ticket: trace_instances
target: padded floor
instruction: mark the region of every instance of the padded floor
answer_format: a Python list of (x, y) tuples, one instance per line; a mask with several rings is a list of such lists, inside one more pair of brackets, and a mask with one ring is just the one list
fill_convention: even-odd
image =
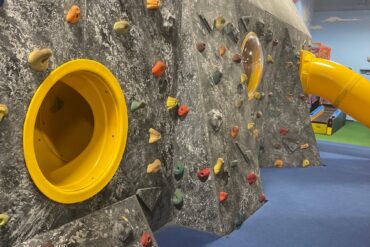
[[(324, 147), (319, 148), (326, 150), (321, 152), (322, 160), (325, 166), (314, 168), (301, 169), (297, 168), (279, 169), (262, 169), (262, 175), (265, 192), (269, 201), (245, 222), (240, 229), (235, 231), (228, 236), (218, 238), (217, 236), (184, 228), (172, 227), (165, 228), (155, 233), (160, 247), (175, 246), (179, 247), (186, 246), (198, 247), (202, 246), (213, 247), (298, 247), (326, 246), (347, 247), (355, 247), (370, 246), (370, 161), (369, 157), (370, 149), (337, 144), (331, 149), (327, 147), (332, 144), (324, 143)], [(363, 155), (350, 156), (352, 151), (355, 155), (363, 152)], [(334, 151), (346, 149), (346, 153)]]

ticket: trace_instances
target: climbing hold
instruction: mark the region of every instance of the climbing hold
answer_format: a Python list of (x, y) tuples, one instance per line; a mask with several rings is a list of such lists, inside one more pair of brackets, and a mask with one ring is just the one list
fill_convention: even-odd
[(225, 52), (226, 54), (226, 49), (223, 45), (222, 47), (220, 47), (218, 51), (219, 51), (219, 54), (221, 57), (224, 56)]
[(294, 66), (294, 63), (290, 61), (291, 62), (287, 62), (285, 63), (285, 67), (286, 69), (291, 68)]
[(167, 110), (170, 110), (178, 106), (179, 102), (179, 100), (173, 97), (169, 96), (167, 99), (166, 104)]
[(231, 167), (234, 168), (238, 166), (239, 165), (239, 161), (238, 160), (235, 160), (231, 161)]
[(230, 134), (232, 138), (233, 139), (234, 139), (238, 136), (239, 132), (239, 126), (233, 126), (231, 129), (231, 133)]
[(162, 193), (162, 189), (159, 187), (150, 187), (148, 188), (143, 188), (139, 189), (136, 191), (136, 195), (140, 200), (141, 203), (145, 205), (148, 210), (152, 213), (158, 203), (159, 199), (160, 198)]
[(215, 132), (218, 132), (220, 129), (223, 122), (223, 117), (221, 113), (217, 110), (213, 109), (208, 114), (210, 124), (212, 128)]
[(248, 80), (248, 76), (247, 75), (243, 73), (242, 75), (241, 73), (240, 80), (241, 85), (242, 84), (246, 84)]
[(273, 96), (273, 92), (269, 92), (268, 96), (272, 97)]
[(206, 48), (206, 44), (202, 42), (198, 42), (196, 45), (197, 50), (202, 53)]
[(276, 168), (282, 168), (283, 166), (283, 161), (281, 160), (275, 160), (274, 165)]
[(224, 162), (225, 161), (221, 158), (219, 158), (216, 163), (214, 167), (214, 174), (217, 175), (221, 172)]
[(54, 247), (54, 245), (49, 241), (47, 242), (42, 244), (40, 247)]
[(224, 192), (220, 192), (219, 195), (219, 201), (220, 203), (224, 203), (228, 198), (228, 193)]
[(160, 132), (159, 132), (156, 130), (152, 128), (150, 128), (149, 131), (149, 143), (151, 144), (155, 143), (161, 139), (161, 135)]
[(218, 30), (221, 30), (225, 25), (226, 21), (224, 17), (222, 16), (217, 17), (214, 21), (214, 28)]
[(172, 199), (172, 201), (175, 207), (179, 209), (183, 206), (183, 191), (182, 193), (181, 189), (176, 189), (174, 195)]
[(259, 135), (259, 129), (255, 128), (252, 130), (252, 134), (254, 138), (257, 138)]
[(277, 46), (279, 44), (279, 40), (278, 39), (274, 39), (272, 44), (274, 45), (272, 46)]
[(205, 182), (208, 178), (210, 174), (210, 168), (205, 168), (197, 172), (197, 175), (200, 181), (201, 180), (203, 182)]
[(258, 22), (257, 20), (256, 27), (256, 33), (258, 36), (259, 37), (264, 36), (265, 22), (264, 24), (263, 20), (259, 20)]
[(160, 0), (147, 0), (147, 9), (150, 10), (155, 10), (160, 8)]
[(180, 180), (183, 176), (185, 168), (184, 164), (182, 163), (177, 163), (174, 167), (174, 171), (173, 171), (175, 179), (178, 180)]
[(257, 175), (253, 172), (249, 172), (251, 173), (248, 173), (247, 178), (247, 182), (248, 180), (249, 185), (251, 185), (255, 183), (257, 179)]
[(256, 113), (256, 117), (259, 118), (260, 118), (264, 115), (263, 114), (261, 111), (257, 111)]
[(188, 106), (186, 105), (181, 105), (178, 110), (178, 116), (181, 117), (186, 117), (186, 116), (190, 110)]
[(66, 16), (66, 21), (71, 24), (76, 24), (80, 19), (81, 15), (81, 11), (79, 7), (77, 5), (73, 5), (69, 10)]
[(161, 166), (161, 161), (157, 159), (155, 161), (147, 166), (147, 173), (150, 174), (156, 173), (160, 170)]
[(8, 111), (8, 107), (4, 104), (0, 104), (0, 123), (7, 114), (8, 116), (9, 109)]
[(262, 203), (266, 201), (266, 197), (264, 193), (261, 192), (259, 195), (259, 202)]
[(140, 244), (144, 247), (151, 247), (153, 242), (150, 233), (146, 232), (144, 232), (140, 238)]
[(302, 149), (308, 149), (310, 145), (308, 143), (300, 145), (300, 149), (304, 150)]
[(236, 108), (240, 108), (241, 107), (243, 103), (243, 99), (239, 98), (235, 100), (234, 103), (234, 104)]
[(255, 123), (248, 123), (247, 128), (249, 130), (251, 130), (255, 127)]
[(307, 96), (306, 95), (302, 93), (302, 94), (299, 95), (300, 99), (304, 101), (307, 100)]
[(223, 74), (218, 70), (217, 70), (213, 73), (212, 78), (212, 82), (214, 85), (218, 85), (220, 82), (222, 78)]
[(302, 165), (304, 168), (308, 167), (310, 165), (310, 161), (308, 159), (304, 159), (306, 160), (303, 160)]
[(31, 52), (28, 57), (28, 62), (30, 65), (30, 67), (36, 71), (40, 71), (39, 72), (47, 70), (48, 66), (49, 59), (52, 55), (52, 51), (50, 49), (46, 48), (44, 49), (36, 49)]
[(260, 100), (264, 97), (264, 93), (256, 92), (254, 94), (254, 99), (259, 100)]
[(113, 27), (114, 31), (119, 34), (124, 34), (128, 33), (130, 29), (130, 25), (128, 21), (126, 20), (122, 20), (117, 22), (116, 22)]
[(223, 32), (227, 35), (228, 35), (230, 39), (231, 39), (236, 43), (238, 43), (239, 39), (238, 36), (239, 32), (235, 27), (233, 23), (229, 22), (229, 24), (228, 22), (224, 28), (223, 27)]
[(279, 132), (281, 136), (286, 136), (288, 134), (289, 130), (286, 128), (280, 128)]
[(0, 227), (1, 227), (5, 226), (8, 222), (9, 220), (9, 216), (6, 214), (0, 214)]
[(235, 63), (240, 63), (242, 59), (241, 55), (239, 54), (234, 54), (232, 58), (232, 61)]
[(237, 93), (241, 95), (245, 92), (244, 89), (244, 88), (243, 84), (240, 84), (240, 82), (237, 86)]
[(143, 101), (138, 101), (134, 100), (131, 104), (130, 110), (132, 111), (130, 112), (134, 112), (140, 109), (145, 107), (146, 105), (147, 104)]
[(162, 76), (165, 72), (166, 68), (166, 64), (162, 61), (157, 61), (153, 68), (152, 69), (152, 74), (157, 77), (157, 78)]
[(267, 57), (267, 61), (269, 64), (273, 64), (274, 63), (274, 59), (273, 59), (272, 55), (269, 54)]

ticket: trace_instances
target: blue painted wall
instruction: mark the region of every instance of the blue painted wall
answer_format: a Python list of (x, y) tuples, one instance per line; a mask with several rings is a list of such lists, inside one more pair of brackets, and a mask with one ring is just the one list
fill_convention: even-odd
[[(332, 48), (332, 53), (331, 60), (335, 61), (353, 69), (355, 71), (359, 73), (361, 69), (370, 69), (370, 64), (367, 60), (367, 57), (370, 57), (370, 11), (343, 11), (339, 12), (318, 12), (314, 13), (311, 27), (320, 25), (324, 29), (320, 30), (311, 30), (313, 41), (323, 42)], [(332, 23), (324, 22), (325, 19), (335, 16), (341, 18), (341, 21)], [(365, 77), (370, 79), (370, 75)], [(356, 21), (352, 19), (358, 19)]]

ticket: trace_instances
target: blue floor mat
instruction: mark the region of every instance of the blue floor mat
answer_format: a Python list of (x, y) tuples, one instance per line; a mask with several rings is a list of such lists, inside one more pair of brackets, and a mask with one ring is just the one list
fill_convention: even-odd
[[(326, 166), (304, 169), (291, 168), (283, 169), (261, 169), (264, 189), (269, 201), (243, 224), (241, 228), (227, 236), (220, 238), (214, 235), (179, 227), (167, 227), (157, 232), (156, 236), (160, 247), (199, 247), (203, 246), (212, 247), (309, 247), (317, 246), (354, 247), (370, 247), (370, 160), (367, 155), (370, 154), (370, 149), (344, 145), (331, 149), (327, 147), (321, 148), (321, 145), (331, 145), (326, 143), (320, 143), (320, 150), (325, 149), (321, 153), (322, 161)], [(335, 153), (335, 149), (340, 151), (342, 147), (346, 152)], [(355, 156), (351, 156), (351, 150), (353, 150)]]

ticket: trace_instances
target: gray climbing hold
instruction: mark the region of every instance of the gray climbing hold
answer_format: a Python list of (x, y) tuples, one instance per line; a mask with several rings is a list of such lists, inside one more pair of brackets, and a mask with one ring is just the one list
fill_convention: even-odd
[(235, 160), (231, 161), (231, 167), (234, 168), (238, 166), (240, 162), (238, 161), (240, 160)]
[(226, 35), (236, 43), (238, 43), (239, 40), (238, 35), (239, 37), (239, 32), (232, 23), (228, 22), (230, 23), (227, 23), (223, 30), (223, 31)]
[(256, 24), (256, 34), (260, 37), (264, 36), (265, 23), (261, 20), (259, 20)]
[(217, 110), (213, 109), (208, 113), (209, 121), (210, 124), (212, 128), (215, 132), (218, 132), (220, 129), (222, 125), (223, 121), (223, 116), (221, 112)]
[(161, 195), (161, 188), (159, 187), (153, 187), (149, 188), (137, 189), (136, 194), (142, 203), (152, 212), (157, 204), (158, 201)]
[(140, 109), (145, 107), (146, 105), (147, 104), (143, 101), (139, 101), (135, 100), (131, 103), (130, 111), (131, 109), (131, 112), (134, 112)]
[(218, 85), (220, 82), (222, 78), (223, 74), (218, 70), (217, 70), (213, 73), (212, 78), (212, 84), (214, 85)]

